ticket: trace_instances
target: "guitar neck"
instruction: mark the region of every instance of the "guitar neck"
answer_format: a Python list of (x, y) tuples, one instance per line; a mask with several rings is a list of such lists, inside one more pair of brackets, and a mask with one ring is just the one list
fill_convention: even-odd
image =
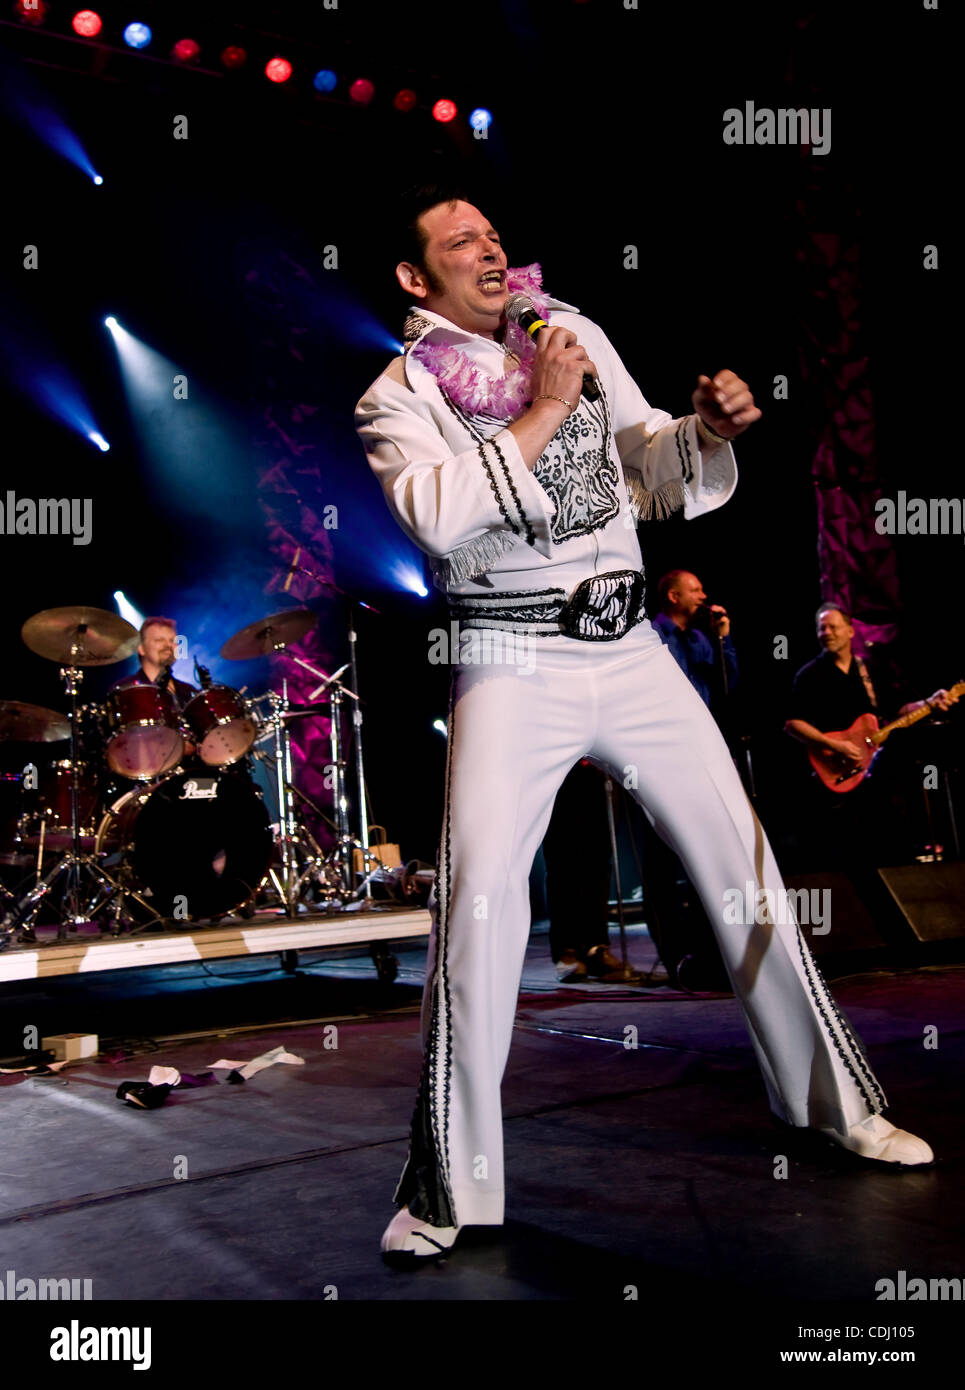
[(896, 719), (870, 735), (870, 740), (877, 746), (884, 742), (890, 734), (897, 729), (906, 728), (931, 715), (933, 711), (930, 705), (926, 704), (922, 708), (918, 709)]
[[(898, 718), (868, 736), (874, 746), (878, 746), (886, 740), (890, 733), (898, 729), (908, 727), (934, 714), (934, 707), (926, 701), (920, 708)], [(950, 688), (949, 694), (956, 700), (965, 692), (965, 682), (960, 682)]]

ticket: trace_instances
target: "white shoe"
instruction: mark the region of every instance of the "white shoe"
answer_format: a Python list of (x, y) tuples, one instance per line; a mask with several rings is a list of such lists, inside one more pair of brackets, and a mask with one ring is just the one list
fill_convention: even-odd
[(934, 1161), (933, 1151), (925, 1141), (906, 1131), (897, 1128), (879, 1115), (872, 1115), (863, 1121), (851, 1126), (846, 1136), (828, 1127), (822, 1131), (842, 1146), (867, 1158), (889, 1163), (903, 1164), (909, 1166), (929, 1164)]
[(408, 1254), (420, 1257), (437, 1257), (452, 1247), (461, 1227), (438, 1227), (412, 1216), (407, 1207), (401, 1207), (382, 1235), (381, 1252)]

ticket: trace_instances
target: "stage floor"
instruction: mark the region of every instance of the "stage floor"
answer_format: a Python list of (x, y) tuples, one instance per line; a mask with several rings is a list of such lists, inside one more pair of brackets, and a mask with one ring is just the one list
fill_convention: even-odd
[[(467, 1229), (447, 1262), (408, 1273), (384, 1266), (377, 1249), (403, 1159), (420, 1060), (418, 989), (426, 947), (399, 941), (400, 976), (393, 985), (379, 985), (366, 957), (300, 957), (300, 971), (286, 978), (269, 960), (228, 962), (218, 974), (199, 961), (83, 979), (35, 980), (6, 988), (0, 1003), (5, 1052), (31, 1022), (45, 1032), (97, 1028), (105, 1056), (51, 1076), (1, 1075), (5, 1140), (0, 1213), (4, 1275), (91, 1279), (94, 1300), (331, 1299), (348, 1300), (585, 1300), (621, 1303), (632, 1286), (640, 1300), (737, 1297), (872, 1301), (882, 1278), (960, 1276), (965, 1130), (961, 1104), (965, 970), (954, 966), (841, 980), (834, 991), (866, 1042), (898, 1123), (928, 1138), (939, 1160), (929, 1171), (894, 1171), (863, 1163), (819, 1138), (773, 1124), (736, 1001), (725, 996), (688, 996), (665, 989), (556, 985), (545, 936), (533, 931), (504, 1091), (508, 1207), (506, 1227)], [(215, 1083), (173, 1093), (161, 1110), (137, 1111), (114, 1097), (120, 1081), (145, 1080), (153, 1063), (198, 1075), (219, 1059), (245, 1061), (281, 1044), (305, 1065), (275, 1065), (240, 1084)], [(631, 933), (631, 958), (643, 967), (653, 958), (648, 936)], [(938, 1047), (923, 1046), (928, 1026), (937, 1028)], [(632, 1024), (640, 1045), (623, 1046)], [(786, 1155), (787, 1178), (774, 1176)]]

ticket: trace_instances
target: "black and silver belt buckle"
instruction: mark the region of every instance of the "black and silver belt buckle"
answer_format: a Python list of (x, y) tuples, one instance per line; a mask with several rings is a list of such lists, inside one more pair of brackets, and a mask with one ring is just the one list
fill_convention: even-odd
[(566, 635), (585, 641), (616, 641), (634, 626), (642, 610), (644, 595), (644, 577), (640, 571), (621, 570), (591, 577), (579, 585), (561, 611), (559, 617), (561, 631)]

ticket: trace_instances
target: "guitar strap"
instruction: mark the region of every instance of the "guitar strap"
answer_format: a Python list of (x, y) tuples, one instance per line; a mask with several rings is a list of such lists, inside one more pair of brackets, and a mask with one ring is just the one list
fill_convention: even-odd
[(866, 664), (862, 658), (855, 657), (856, 664), (870, 702), (873, 710), (877, 712), (878, 708), (878, 704), (875, 691)]

